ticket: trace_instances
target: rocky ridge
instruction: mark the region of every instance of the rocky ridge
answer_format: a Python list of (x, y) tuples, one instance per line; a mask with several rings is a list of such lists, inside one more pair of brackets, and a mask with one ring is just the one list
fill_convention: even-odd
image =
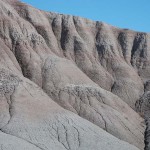
[[(128, 149), (133, 150), (144, 149), (144, 132), (145, 129), (143, 115), (137, 113), (136, 110), (145, 111), (145, 107), (149, 107), (147, 103), (141, 104), (142, 95), (148, 94), (149, 88), (150, 73), (149, 64), (149, 45), (150, 35), (147, 33), (136, 32), (129, 30), (117, 28), (102, 22), (96, 22), (82, 18), (73, 16), (41, 11), (19, 1), (8, 1), (0, 0), (0, 11), (1, 15), (0, 20), (0, 84), (1, 103), (0, 118), (0, 138), (4, 136), (9, 141), (0, 140), (1, 147), (5, 150), (18, 149), (16, 147), (17, 143), (22, 143), (24, 149), (61, 150), (92, 150), (108, 150), (112, 149), (117, 150), (123, 150)], [(146, 134), (145, 141), (148, 141), (148, 135)], [(147, 125), (146, 131), (149, 130)]]

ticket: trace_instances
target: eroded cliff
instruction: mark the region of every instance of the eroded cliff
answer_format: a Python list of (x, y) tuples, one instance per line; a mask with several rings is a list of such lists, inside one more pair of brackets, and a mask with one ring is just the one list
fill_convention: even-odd
[(1, 70), (0, 75), (0, 89), (1, 97), (0, 124), (1, 134), (6, 134), (5, 137), (10, 142), (9, 147), (4, 139), (0, 143), (6, 149), (13, 149), (17, 142), (21, 142), (25, 149), (36, 149), (49, 150), (53, 149), (60, 150), (92, 150), (109, 150), (144, 149), (144, 119), (135, 111), (139, 106), (139, 101), (144, 92), (149, 91), (150, 70), (149, 65), (150, 53), (149, 49), (150, 45), (150, 35), (146, 33), (135, 32), (130, 30), (117, 28), (102, 22), (95, 22), (84, 18), (41, 11), (21, 2), (0, 0), (0, 63)]

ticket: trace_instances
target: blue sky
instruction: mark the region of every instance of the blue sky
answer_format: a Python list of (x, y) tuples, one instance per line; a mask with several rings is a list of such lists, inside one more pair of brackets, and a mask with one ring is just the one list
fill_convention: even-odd
[(150, 0), (21, 0), (26, 3), (30, 4), (35, 7), (43, 10), (62, 13), (66, 14), (70, 14), (87, 18), (98, 21), (102, 21), (118, 27), (125, 28), (133, 29), (134, 30), (146, 32), (150, 32)]

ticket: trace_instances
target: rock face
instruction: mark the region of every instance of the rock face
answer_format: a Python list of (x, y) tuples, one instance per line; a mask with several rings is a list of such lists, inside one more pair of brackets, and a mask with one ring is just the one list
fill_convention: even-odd
[[(145, 128), (143, 116), (148, 120), (148, 117), (150, 108), (147, 96), (150, 89), (150, 70), (149, 66), (150, 52), (150, 35), (146, 33), (142, 33), (124, 29), (120, 29), (106, 24), (102, 22), (96, 22), (82, 18), (73, 16), (41, 11), (16, 0), (0, 0), (0, 102), (0, 145), (2, 150), (15, 150), (19, 149), (30, 150), (108, 150), (144, 150), (144, 132)], [(149, 150), (149, 120), (147, 124), (145, 135), (146, 150)], [(141, 117), (136, 111), (140, 111)]]
[[(145, 134), (145, 150), (149, 150), (150, 148), (150, 133), (149, 135), (150, 131), (150, 91), (146, 91), (148, 90), (146, 87), (146, 90), (142, 97), (136, 102), (136, 106), (137, 110), (141, 115), (142, 116), (145, 118), (146, 127)], [(148, 83), (145, 84), (148, 85)]]

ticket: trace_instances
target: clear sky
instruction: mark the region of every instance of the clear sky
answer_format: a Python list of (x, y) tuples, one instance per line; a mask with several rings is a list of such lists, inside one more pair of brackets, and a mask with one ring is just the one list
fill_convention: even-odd
[(118, 27), (125, 28), (133, 29), (134, 30), (146, 32), (150, 32), (150, 0), (21, 0), (26, 3), (30, 4), (35, 7), (43, 10), (61, 13), (74, 15), (83, 17), (98, 21), (102, 21)]

